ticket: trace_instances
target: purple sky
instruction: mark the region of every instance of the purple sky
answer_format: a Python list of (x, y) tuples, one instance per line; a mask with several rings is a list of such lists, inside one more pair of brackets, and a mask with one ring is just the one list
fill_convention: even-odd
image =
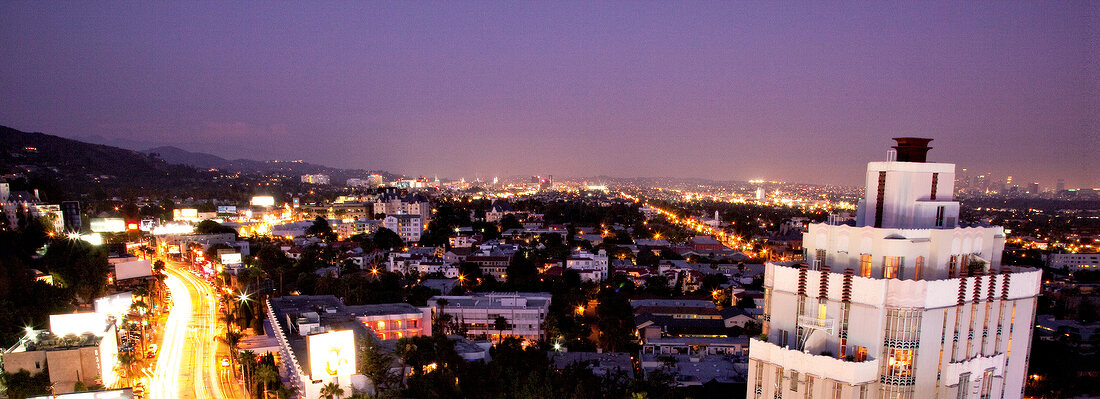
[(94, 136), (153, 145), (169, 144), (231, 158), (300, 159), (334, 166), (385, 169), (399, 173), (460, 177), (526, 174), (701, 177), (719, 179), (767, 178), (810, 183), (860, 184), (866, 161), (883, 159), (893, 136), (934, 137), (930, 159), (1047, 186), (1064, 177), (1068, 186), (1098, 187), (1097, 154), (1100, 2), (910, 2), (905, 4), (758, 2), (332, 2), (318, 7), (311, 2), (115, 2), (0, 2), (0, 125), (76, 138)]

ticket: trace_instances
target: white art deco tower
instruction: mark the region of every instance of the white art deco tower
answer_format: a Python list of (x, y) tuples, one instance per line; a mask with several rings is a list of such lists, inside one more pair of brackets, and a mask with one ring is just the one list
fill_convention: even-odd
[(812, 225), (804, 235), (805, 261), (798, 263), (768, 263), (765, 276), (764, 334), (750, 343), (748, 398), (1022, 398), (1041, 271), (1000, 265), (1005, 239), (1003, 227), (959, 224), (959, 203), (953, 200), (955, 164), (925, 162), (931, 139), (895, 138), (897, 145), (888, 153), (887, 162), (870, 162), (867, 169), (865, 199), (861, 200), (855, 225), (826, 222)]

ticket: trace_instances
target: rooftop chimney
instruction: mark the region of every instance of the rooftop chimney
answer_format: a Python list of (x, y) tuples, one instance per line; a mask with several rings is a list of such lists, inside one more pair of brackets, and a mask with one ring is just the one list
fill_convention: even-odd
[(892, 138), (898, 143), (893, 147), (897, 153), (896, 160), (899, 162), (926, 162), (927, 153), (931, 148), (927, 144), (934, 139), (907, 137)]

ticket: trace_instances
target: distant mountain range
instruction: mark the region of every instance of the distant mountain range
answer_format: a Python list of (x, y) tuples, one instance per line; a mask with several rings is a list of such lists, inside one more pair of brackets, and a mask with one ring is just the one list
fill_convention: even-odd
[[(135, 151), (103, 145), (93, 144), (41, 133), (28, 133), (0, 125), (0, 176), (13, 181), (26, 180), (29, 185), (43, 188), (43, 192), (58, 195), (77, 195), (84, 193), (116, 194), (129, 190), (134, 192), (149, 191), (179, 191), (195, 189), (208, 185), (213, 174), (201, 171), (189, 166), (171, 164), (160, 159)], [(59, 198), (42, 198), (49, 202)]]
[(172, 146), (162, 146), (141, 151), (141, 153), (155, 157), (171, 164), (187, 165), (202, 169), (217, 169), (225, 171), (237, 171), (247, 173), (284, 173), (288, 175), (325, 174), (330, 176), (334, 184), (341, 184), (349, 178), (365, 178), (368, 174), (375, 173), (381, 174), (388, 182), (402, 177), (385, 171), (372, 171), (357, 169), (346, 169), (336, 168), (299, 161), (260, 161), (245, 159), (228, 160), (215, 155), (188, 151)]
[(299, 161), (260, 161), (244, 159), (229, 160), (210, 154), (187, 151), (173, 146), (163, 146), (141, 151), (136, 151), (103, 144), (96, 144), (40, 133), (29, 133), (0, 125), (0, 175), (17, 176), (38, 173), (56, 174), (53, 178), (75, 184), (79, 182), (101, 184), (105, 182), (126, 184), (133, 183), (134, 188), (156, 186), (173, 182), (188, 185), (209, 181), (211, 169), (227, 172), (257, 173), (261, 174), (278, 173), (290, 176), (309, 174), (328, 174), (333, 184), (342, 184), (348, 178), (363, 178), (372, 173), (380, 173), (388, 181), (403, 177), (388, 172), (336, 168)]

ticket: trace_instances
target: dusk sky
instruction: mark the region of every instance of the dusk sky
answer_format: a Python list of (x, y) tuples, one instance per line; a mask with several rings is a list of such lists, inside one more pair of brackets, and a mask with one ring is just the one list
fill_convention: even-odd
[(143, 147), (170, 145), (229, 158), (298, 159), (339, 167), (382, 169), (403, 174), (466, 178), (535, 174), (563, 176), (670, 176), (738, 180), (764, 178), (809, 183), (861, 184), (866, 161), (883, 160), (894, 136), (934, 137), (930, 159), (1050, 187), (1063, 177), (1069, 187), (1100, 187), (1097, 168), (1100, 64), (1100, 2), (805, 2), (326, 2), (26, 2), (0, 1), (0, 125), (74, 138), (99, 137)]

